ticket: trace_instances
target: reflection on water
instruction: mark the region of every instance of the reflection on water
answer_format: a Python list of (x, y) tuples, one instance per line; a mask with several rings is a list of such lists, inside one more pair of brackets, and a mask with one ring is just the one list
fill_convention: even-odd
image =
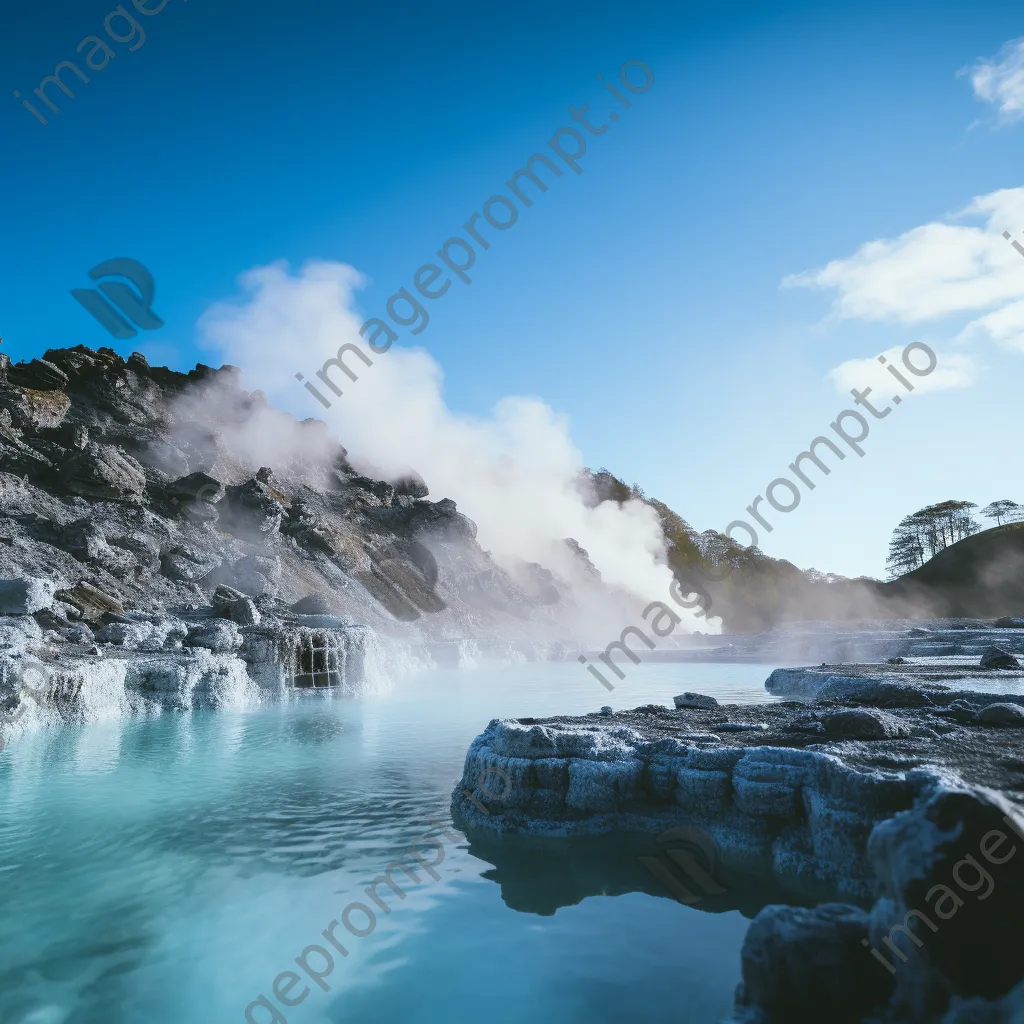
[[(326, 929), (383, 869), (447, 812), (468, 744), (492, 717), (574, 713), (671, 701), (672, 694), (695, 689), (728, 700), (761, 699), (769, 666), (642, 665), (609, 695), (575, 665), (534, 665), (429, 673), (401, 682), (390, 695), (351, 700), (316, 693), (246, 712), (204, 712), (50, 731), (17, 741), (0, 755), (0, 1023), (7, 1024), (118, 1024), (244, 1021), (244, 1009)], [(666, 897), (628, 849), (588, 853), (486, 848), (475, 842), (446, 845), (440, 881), (411, 887), (364, 939), (345, 934), (350, 955), (285, 1018), (294, 1023), (447, 1021), (453, 1012), (488, 1022), (636, 1020), (713, 1021), (727, 1015), (739, 973), (739, 946), (758, 897), (737, 885), (691, 909)]]

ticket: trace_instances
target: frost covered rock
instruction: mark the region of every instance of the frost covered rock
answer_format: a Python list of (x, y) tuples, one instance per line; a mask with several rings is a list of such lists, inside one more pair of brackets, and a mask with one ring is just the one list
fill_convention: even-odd
[(31, 616), (2, 616), (0, 620), (0, 651), (5, 651), (9, 653), (20, 652), (29, 644), (42, 639), (43, 632), (36, 619)]
[(185, 647), (196, 647), (205, 648), (216, 653), (231, 653), (242, 646), (242, 637), (236, 624), (229, 620), (218, 618), (189, 630), (188, 634), (183, 642)]
[(142, 619), (124, 622), (111, 622), (95, 632), (95, 640), (101, 643), (110, 643), (132, 651), (151, 652), (180, 648), (188, 633), (188, 627), (184, 622), (169, 616), (157, 616), (151, 619)]
[(224, 616), (240, 626), (255, 626), (261, 623), (262, 617), (254, 602), (250, 598), (244, 597), (226, 606), (223, 612)]
[(327, 615), (332, 614), (333, 610), (327, 598), (320, 594), (314, 594), (303, 598), (291, 605), (291, 609), (295, 614), (310, 615)]
[(1024, 728), (1024, 707), (1018, 704), (1010, 703), (996, 703), (989, 705), (978, 712), (974, 720), (979, 725), (1002, 727)]
[(29, 615), (52, 606), (56, 587), (52, 580), (34, 577), (19, 577), (17, 578), (0, 580), (0, 615), (10, 616)]

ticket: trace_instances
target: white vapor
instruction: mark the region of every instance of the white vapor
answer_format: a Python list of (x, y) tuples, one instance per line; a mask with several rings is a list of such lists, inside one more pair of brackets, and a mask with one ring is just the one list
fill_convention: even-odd
[[(294, 275), (283, 262), (251, 270), (239, 278), (244, 294), (238, 302), (216, 304), (199, 321), (205, 344), (244, 370), (247, 386), (261, 388), (277, 406), (326, 420), (359, 469), (394, 480), (411, 469), (427, 480), (432, 501), (449, 496), (478, 526), (480, 544), (501, 560), (525, 559), (566, 571), (571, 559), (562, 540), (572, 536), (585, 548), (607, 584), (628, 589), (642, 599), (667, 601), (671, 574), (664, 562), (664, 538), (655, 511), (638, 500), (589, 508), (576, 487), (583, 459), (570, 438), (568, 419), (536, 397), (509, 396), (499, 401), (487, 418), (454, 413), (443, 400), (443, 370), (426, 350), (395, 347), (383, 354), (372, 353), (358, 334), (363, 318), (355, 312), (354, 291), (364, 280), (350, 265), (312, 260)], [(349, 352), (344, 361), (359, 377), (353, 383), (336, 368), (329, 372), (344, 394), (338, 399), (314, 374), (346, 342), (355, 345), (373, 361), (369, 367)], [(298, 370), (334, 403), (325, 410), (294, 378)], [(708, 628), (705, 622), (674, 606), (686, 628)]]

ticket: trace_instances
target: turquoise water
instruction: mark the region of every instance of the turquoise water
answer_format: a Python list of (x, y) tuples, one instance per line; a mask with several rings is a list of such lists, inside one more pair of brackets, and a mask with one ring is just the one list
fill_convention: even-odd
[[(576, 665), (532, 665), (425, 673), (401, 681), (387, 694), (353, 700), (312, 693), (242, 712), (204, 712), (51, 730), (16, 741), (0, 755), (0, 1020), (4, 1024), (239, 1024), (260, 992), (273, 999), (273, 980), (293, 962), (352, 901), (369, 902), (362, 890), (439, 816), (444, 824), (467, 746), (492, 717), (577, 713), (671, 701), (672, 694), (695, 689), (734, 702), (768, 699), (762, 689), (770, 665), (652, 665), (638, 667), (609, 695)], [(714, 1022), (728, 1015), (739, 974), (739, 952), (748, 922), (737, 910), (711, 913), (640, 892), (619, 896), (590, 896), (545, 916), (509, 908), (487, 862), (470, 854), (467, 843), (443, 839), (444, 861), (401, 901), (383, 886), (390, 914), (379, 911), (373, 932), (361, 938), (336, 930), (348, 953), (300, 1005), (280, 1011), (276, 1020), (297, 1024), (448, 1022), (454, 1017), (491, 1024), (542, 1021)], [(262, 1006), (252, 1012), (259, 1024), (276, 1019)]]

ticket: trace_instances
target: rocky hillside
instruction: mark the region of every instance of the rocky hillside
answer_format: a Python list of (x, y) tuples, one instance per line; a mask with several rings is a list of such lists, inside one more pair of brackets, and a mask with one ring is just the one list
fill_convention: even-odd
[[(393, 484), (359, 475), (319, 420), (297, 421), (270, 408), (262, 394), (243, 391), (236, 368), (198, 366), (187, 374), (151, 366), (138, 353), (125, 360), (110, 349), (55, 349), (25, 365), (0, 361), (0, 578), (32, 577), (52, 582), (58, 602), (50, 624), (58, 631), (103, 612), (207, 606), (219, 584), (268, 606), (284, 606), (314, 595), (322, 612), (348, 615), (386, 635), (437, 640), (492, 637), (572, 641), (572, 631), (560, 617), (570, 599), (568, 587), (539, 565), (524, 564), (514, 577), (494, 563), (475, 541), (476, 528), (449, 500), (431, 501), (424, 483), (413, 477)], [(263, 466), (257, 448), (276, 452), (275, 461)]]

